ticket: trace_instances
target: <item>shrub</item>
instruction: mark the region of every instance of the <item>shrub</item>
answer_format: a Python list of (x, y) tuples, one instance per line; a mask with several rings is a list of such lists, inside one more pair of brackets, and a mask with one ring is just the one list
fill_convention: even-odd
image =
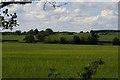
[(89, 44), (98, 45), (99, 41), (97, 38), (92, 37), (88, 37), (87, 43)]
[(59, 76), (60, 78), (60, 73), (58, 73), (56, 69), (54, 67), (49, 69), (50, 71), (49, 75), (48, 73), (48, 78), (52, 78), (52, 80), (56, 80)]
[(99, 42), (98, 38), (99, 38), (98, 34), (94, 31), (92, 30), (90, 31), (91, 37), (89, 37), (90, 43), (94, 45), (97, 45)]
[(32, 29), (28, 31), (27, 34), (28, 35), (34, 35), (34, 30)]
[(44, 43), (49, 43), (54, 44), (59, 43), (59, 41), (49, 36), (46, 36), (44, 40)]
[(39, 32), (36, 36), (36, 38), (40, 41), (44, 41), (46, 34), (44, 31)]
[(87, 43), (86, 42), (84, 37), (81, 37), (80, 43), (83, 44)]
[[(69, 78), (68, 80), (94, 80), (93, 77), (97, 72), (97, 71), (99, 67), (100, 66), (105, 64), (105, 62), (100, 58), (99, 60), (93, 61), (91, 63), (90, 62), (88, 66), (84, 67), (84, 71), (81, 73), (77, 72), (79, 73), (77, 73), (79, 78)], [(50, 78), (50, 80), (61, 80), (60, 76), (63, 75), (59, 73), (56, 68), (53, 67), (53, 68), (48, 69), (50, 70), (50, 73), (48, 74), (48, 78)], [(102, 80), (106, 80), (106, 78), (102, 78)], [(66, 80), (67, 80), (67, 78), (65, 79)]]
[(115, 45), (120, 45), (120, 41), (119, 38), (115, 37), (112, 41), (112, 44)]
[(35, 29), (34, 31), (34, 35), (37, 35), (39, 33), (38, 29)]
[(65, 38), (63, 37), (61, 37), (60, 40), (60, 44), (66, 44), (67, 42)]
[(35, 39), (33, 35), (26, 35), (24, 39), (23, 40), (27, 43), (34, 43), (35, 41)]
[(53, 30), (49, 28), (48, 27), (45, 31), (45, 32), (47, 36), (53, 34)]
[(20, 30), (16, 30), (18, 31), (15, 31), (16, 36), (17, 35), (21, 35), (21, 31)]
[(73, 39), (73, 44), (79, 44), (80, 42), (80, 38), (78, 36), (74, 36)]
[(84, 68), (84, 71), (80, 74), (79, 72), (78, 75), (80, 78), (80, 80), (90, 80), (94, 77), (92, 76), (95, 75), (99, 66), (105, 64), (105, 63), (102, 59), (98, 59), (100, 60), (94, 61), (90, 63), (89, 64), (88, 66)]

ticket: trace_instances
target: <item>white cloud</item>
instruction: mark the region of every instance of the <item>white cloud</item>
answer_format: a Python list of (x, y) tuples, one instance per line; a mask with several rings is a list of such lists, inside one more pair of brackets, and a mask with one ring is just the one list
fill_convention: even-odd
[(73, 19), (75, 20), (71, 23), (74, 25), (79, 26), (79, 29), (81, 26), (81, 29), (87, 29), (85, 30), (92, 29), (117, 29), (118, 17), (115, 13), (114, 10), (105, 9), (107, 10), (103, 10), (96, 15), (92, 16), (83, 16), (85, 17), (81, 16), (83, 17), (77, 17)]
[(83, 19), (83, 22), (82, 20), (83, 24), (87, 25), (86, 24), (90, 25), (88, 24), (93, 24), (98, 20), (99, 16), (93, 16), (91, 17), (85, 17), (87, 18)]
[(54, 10), (56, 14), (57, 13), (62, 13), (66, 12), (66, 8), (58, 8)]
[[(21, 27), (19, 27), (20, 29), (25, 30), (24, 28), (28, 29), (31, 28), (35, 28), (44, 29), (48, 27), (49, 27), (56, 30), (61, 30), (78, 31), (82, 30), (99, 29), (116, 29), (117, 27), (117, 21), (118, 15), (117, 10), (116, 3), (97, 3), (69, 3), (67, 6), (69, 7), (63, 6), (61, 7), (56, 9), (50, 8), (50, 7), (47, 3), (47, 9), (45, 12), (43, 9), (43, 3), (39, 2), (40, 3), (33, 3), (30, 5), (26, 5), (22, 7), (16, 6), (15, 5), (13, 9), (11, 6), (11, 11), (15, 11), (20, 12), (22, 9), (23, 11), (22, 13), (18, 13), (20, 24)], [(24, 27), (27, 26), (29, 27)], [(111, 4), (111, 8), (110, 6)], [(14, 9), (15, 8), (17, 9)]]
[(113, 15), (113, 11), (111, 10), (104, 10), (102, 11), (101, 12), (101, 16), (112, 16)]
[(80, 8), (79, 10), (78, 8), (74, 10), (75, 13), (79, 13), (80, 12)]
[(67, 16), (63, 16), (59, 18), (59, 21), (62, 22), (66, 22), (70, 20), (71, 18)]
[[(25, 12), (26, 17), (36, 18), (40, 19), (43, 18), (44, 18), (48, 16), (48, 12), (43, 10), (43, 3), (41, 2), (37, 3), (32, 4), (34, 5), (27, 5), (23, 8)], [(31, 16), (32, 16), (33, 17), (31, 17)]]

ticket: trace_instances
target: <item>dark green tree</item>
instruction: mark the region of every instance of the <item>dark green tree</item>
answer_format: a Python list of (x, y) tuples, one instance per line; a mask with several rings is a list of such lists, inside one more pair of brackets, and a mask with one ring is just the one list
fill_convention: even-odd
[(35, 43), (35, 39), (33, 35), (26, 35), (24, 39), (23, 40), (27, 43)]
[(45, 31), (45, 32), (47, 36), (53, 34), (53, 30), (49, 28), (48, 27)]
[(28, 33), (25, 31), (20, 34), (25, 35)]
[(38, 29), (35, 29), (34, 31), (34, 35), (37, 35), (39, 33)]
[(67, 42), (65, 38), (63, 37), (61, 37), (60, 40), (60, 44), (66, 44)]
[(80, 38), (79, 37), (75, 35), (73, 38), (73, 44), (80, 44)]
[(83, 44), (87, 43), (86, 42), (84, 37), (81, 37), (80, 41), (82, 41), (79, 43)]
[(112, 44), (115, 45), (120, 45), (120, 41), (119, 38), (115, 37), (112, 41)]
[(35, 34), (33, 29), (30, 30), (26, 33), (29, 35), (34, 35)]
[(21, 35), (21, 31), (20, 30), (16, 30), (18, 31), (15, 31), (16, 36), (17, 35)]
[(91, 44), (97, 45), (99, 42), (98, 38), (99, 38), (98, 34), (94, 31), (92, 30), (90, 31), (91, 37), (88, 38)]
[(45, 31), (40, 31), (36, 36), (37, 39), (42, 42), (43, 41), (44, 41), (46, 35)]

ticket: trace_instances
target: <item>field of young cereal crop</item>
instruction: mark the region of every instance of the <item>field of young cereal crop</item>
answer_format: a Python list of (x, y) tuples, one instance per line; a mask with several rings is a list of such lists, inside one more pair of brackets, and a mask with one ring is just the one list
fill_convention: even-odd
[(7, 42), (2, 44), (3, 54), (2, 52), (3, 58), (3, 78), (47, 78), (47, 77), (50, 72), (49, 68), (53, 68), (52, 67), (56, 68), (57, 72), (58, 72), (62, 75), (59, 76), (62, 78), (69, 78), (73, 77), (74, 78), (78, 77), (77, 73), (80, 72), (82, 72), (85, 66), (87, 66), (90, 62), (98, 59), (101, 58), (105, 61), (105, 64), (98, 69), (97, 73), (94, 77), (100, 78), (104, 77), (105, 78), (117, 78), (118, 76), (118, 47), (116, 46), (98, 45), (77, 45), (65, 44), (67, 45), (61, 44), (49, 44), (37, 43), (33, 44), (21, 43), (7, 43)]

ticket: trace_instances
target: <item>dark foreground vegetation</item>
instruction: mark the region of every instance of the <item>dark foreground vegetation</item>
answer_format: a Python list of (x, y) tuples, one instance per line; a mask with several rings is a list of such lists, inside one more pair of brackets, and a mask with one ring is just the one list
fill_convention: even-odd
[[(77, 74), (78, 76), (77, 80), (92, 80), (94, 75), (96, 74), (99, 66), (104, 65), (105, 62), (101, 59), (98, 60), (94, 61), (92, 61), (92, 62), (87, 65), (89, 66), (84, 67), (84, 71), (82, 73), (78, 72)], [(57, 80), (58, 77), (59, 79), (61, 75), (63, 75), (58, 72), (57, 71), (54, 67), (52, 68), (50, 68), (50, 73), (48, 74), (48, 78), (51, 78)], [(70, 80), (76, 80), (74, 78), (70, 78)]]
[[(46, 30), (38, 31), (38, 29), (32, 30), (34, 29), (32, 29), (27, 32), (22, 32), (19, 30), (18, 30), (14, 32), (2, 32), (3, 36), (3, 37), (7, 35), (15, 35), (24, 36), (21, 39), (21, 41), (17, 40), (13, 40), (5, 39), (3, 38), (2, 42), (8, 42), (6, 41), (17, 42), (33, 43), (39, 42), (50, 43), (55, 44), (59, 44), (57, 43), (62, 44), (87, 44), (100, 45), (107, 44), (120, 45), (120, 40), (118, 36), (119, 36), (120, 31), (118, 30), (92, 30), (89, 32), (85, 32), (81, 31), (77, 33), (78, 32), (54, 32), (52, 29), (48, 28)], [(111, 35), (113, 34), (116, 36), (113, 36)], [(112, 36), (112, 37), (111, 39), (109, 36)], [(110, 40), (105, 40), (107, 38)], [(103, 38), (102, 40), (100, 39)]]

